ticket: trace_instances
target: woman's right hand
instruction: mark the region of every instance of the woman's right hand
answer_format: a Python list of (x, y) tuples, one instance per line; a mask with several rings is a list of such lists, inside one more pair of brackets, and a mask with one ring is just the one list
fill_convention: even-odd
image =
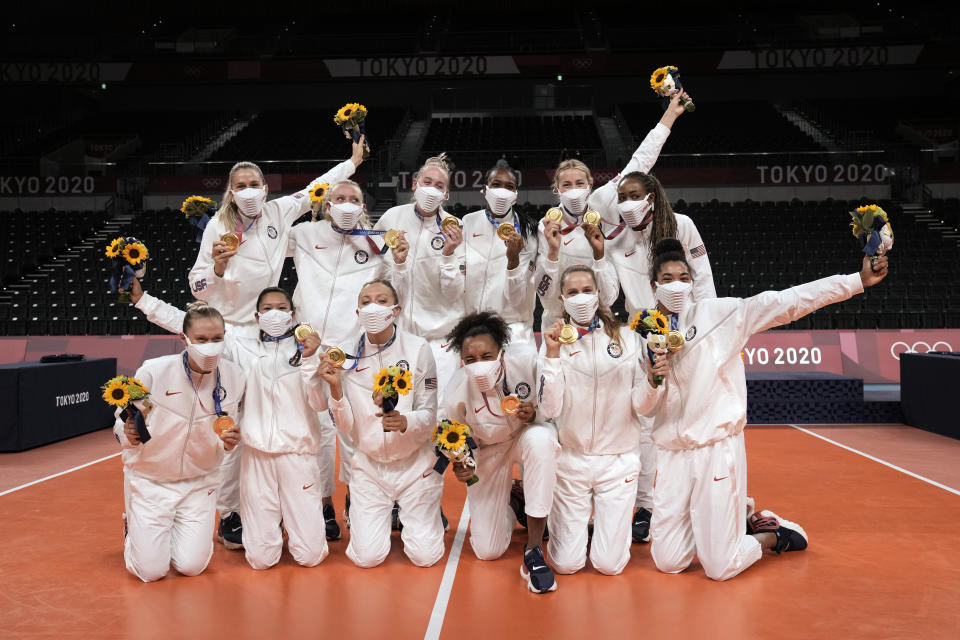
[(549, 358), (558, 358), (560, 353), (560, 344), (559, 339), (560, 331), (563, 325), (562, 321), (558, 319), (547, 330), (543, 332), (543, 339), (546, 346), (546, 356)]
[(134, 422), (133, 418), (128, 418), (124, 425), (124, 432), (130, 444), (135, 446), (141, 444), (140, 438)]
[(548, 259), (555, 262), (559, 256), (559, 252), (561, 241), (560, 222), (553, 220), (544, 220), (544, 233), (548, 246)]
[(457, 480), (464, 483), (468, 481), (476, 475), (473, 467), (469, 467), (462, 463), (454, 461), (452, 464), (452, 469)]
[(341, 367), (334, 365), (325, 353), (321, 358), (320, 364), (316, 374), (328, 384), (330, 388), (332, 397), (336, 400), (340, 400), (343, 396), (342, 389), (342, 379), (341, 375), (342, 371)]
[(398, 231), (399, 237), (397, 246), (392, 249), (391, 251), (395, 264), (403, 264), (405, 261), (409, 251), (409, 243), (405, 236), (405, 231)]
[(214, 264), (214, 271), (218, 277), (223, 277), (227, 265), (230, 259), (237, 254), (238, 250), (230, 250), (227, 244), (219, 240), (213, 242), (212, 257)]
[(664, 348), (653, 348), (654, 356), (654, 361), (653, 366), (649, 368), (648, 376), (648, 380), (651, 386), (657, 387), (653, 380), (654, 376), (659, 376), (665, 380), (667, 376), (669, 368), (668, 363), (668, 351)]

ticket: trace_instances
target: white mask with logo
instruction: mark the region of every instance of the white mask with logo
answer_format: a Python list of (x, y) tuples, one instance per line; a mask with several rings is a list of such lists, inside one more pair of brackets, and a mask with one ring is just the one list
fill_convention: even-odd
[(437, 211), (445, 197), (444, 193), (435, 187), (431, 186), (424, 186), (418, 185), (414, 193), (414, 196), (421, 213), (431, 213)]
[(656, 300), (662, 304), (666, 309), (672, 313), (677, 314), (681, 313), (692, 296), (692, 282), (673, 281), (671, 282), (657, 285), (655, 296)]
[(560, 193), (560, 199), (563, 206), (568, 212), (575, 216), (580, 216), (586, 209), (587, 200), (590, 190), (586, 188), (575, 188)]
[(622, 219), (632, 228), (636, 227), (642, 223), (652, 206), (651, 200), (653, 193), (640, 200), (627, 200), (618, 204), (617, 209)]
[(188, 356), (190, 360), (204, 372), (209, 372), (215, 370), (222, 353), (225, 347), (225, 341), (201, 343), (192, 343), (188, 337), (184, 336), (186, 341)]
[(595, 293), (580, 293), (573, 296), (569, 297), (563, 299), (564, 308), (576, 324), (583, 326), (588, 326), (595, 316), (599, 303), (598, 295)]
[(232, 191), (233, 198), (241, 214), (249, 218), (257, 217), (260, 213), (266, 198), (266, 191), (261, 188), (255, 188), (249, 187), (238, 191)]
[(474, 381), (481, 392), (487, 393), (493, 391), (501, 373), (501, 368), (500, 353), (495, 359), (488, 361), (480, 361), (464, 365), (464, 369), (469, 378)]
[(293, 316), (292, 312), (278, 309), (271, 309), (259, 315), (258, 322), (260, 329), (269, 336), (274, 337), (278, 337), (284, 335), (293, 325)]
[(502, 188), (493, 188), (487, 187), (484, 197), (486, 201), (488, 209), (492, 215), (499, 218), (504, 216), (508, 213), (515, 203), (517, 199), (517, 192)]
[(386, 306), (374, 303), (370, 303), (358, 309), (359, 321), (367, 335), (381, 333), (394, 322), (396, 305), (390, 306)]
[(343, 230), (349, 230), (354, 228), (357, 224), (363, 212), (363, 207), (354, 203), (345, 202), (341, 203), (331, 204), (329, 208), (329, 213), (334, 225)]

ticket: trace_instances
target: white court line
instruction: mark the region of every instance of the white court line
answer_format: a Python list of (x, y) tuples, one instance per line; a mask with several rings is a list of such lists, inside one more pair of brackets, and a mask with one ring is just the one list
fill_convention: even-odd
[(455, 536), (445, 568), (443, 576), (425, 635), (425, 640), (434, 640), (439, 638), (448, 604), (468, 526), (470, 516), (469, 505), (469, 499), (465, 501)]
[(830, 439), (826, 437), (794, 424), (789, 424), (789, 426), (815, 437), (876, 462), (937, 487), (952, 493), (956, 495), (960, 495), (960, 490), (955, 489), (918, 474), (861, 451)]
[(44, 477), (2, 492), (0, 492), (0, 497), (51, 479), (85, 468), (120, 455), (123, 452), (118, 452), (101, 458), (72, 468), (67, 470)]

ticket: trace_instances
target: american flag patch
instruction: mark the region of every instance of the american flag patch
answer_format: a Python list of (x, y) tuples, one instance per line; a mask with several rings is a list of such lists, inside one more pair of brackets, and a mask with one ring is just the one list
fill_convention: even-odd
[(292, 195), (296, 199), (301, 199), (306, 196), (305, 195), (305, 194), (301, 192), (298, 192)]
[(434, 378), (429, 377), (425, 379), (425, 383), (424, 385), (426, 390), (437, 390), (437, 378), (433, 377)]
[(707, 252), (706, 251), (704, 244), (702, 244), (692, 249), (690, 253), (692, 258), (697, 258), (705, 256)]

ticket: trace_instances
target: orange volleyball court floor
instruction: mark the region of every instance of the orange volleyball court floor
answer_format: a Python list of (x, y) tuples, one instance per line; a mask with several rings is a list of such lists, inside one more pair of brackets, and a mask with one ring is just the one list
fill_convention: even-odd
[[(122, 485), (118, 447), (109, 429), (21, 453), (0, 455), (0, 638), (213, 638), (232, 640), (247, 638), (621, 638), (960, 638), (960, 441), (898, 425), (763, 425), (746, 429), (750, 491), (759, 504), (803, 525), (811, 538), (808, 551), (766, 557), (741, 575), (723, 584), (709, 581), (697, 564), (679, 575), (663, 575), (654, 568), (647, 545), (633, 545), (631, 562), (621, 576), (605, 577), (589, 567), (574, 576), (558, 576), (559, 591), (541, 596), (528, 592), (519, 572), (523, 533), (518, 527), (509, 551), (498, 562), (477, 561), (465, 539), (469, 528), (465, 489), (447, 473), (443, 507), (451, 523), (444, 560), (429, 569), (416, 568), (403, 556), (396, 533), (392, 553), (381, 567), (359, 570), (344, 555), (349, 533), (332, 544), (330, 556), (316, 568), (299, 568), (285, 551), (280, 565), (260, 573), (249, 568), (242, 554), (218, 546), (206, 572), (192, 579), (173, 573), (160, 582), (145, 585), (125, 570), (122, 555)], [(342, 511), (343, 487), (338, 485), (337, 510)]]

